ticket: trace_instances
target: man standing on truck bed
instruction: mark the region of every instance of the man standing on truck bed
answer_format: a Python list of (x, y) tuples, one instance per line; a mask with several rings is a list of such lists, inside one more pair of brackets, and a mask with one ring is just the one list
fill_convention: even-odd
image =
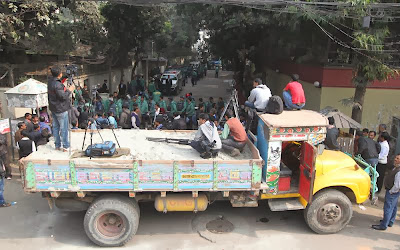
[[(50, 111), (52, 112), (53, 122), (53, 135), (55, 139), (55, 144), (56, 150), (60, 150), (66, 152), (70, 146), (69, 137), (69, 126), (68, 111), (71, 107), (70, 94), (75, 90), (75, 86), (73, 84), (67, 89), (61, 82), (62, 73), (60, 67), (52, 67), (51, 70), (52, 77), (48, 80), (48, 99)], [(63, 148), (60, 147), (63, 146)]]
[(394, 159), (393, 168), (386, 176), (384, 183), (386, 191), (385, 197), (384, 208), (383, 207), (384, 212), (384, 216), (379, 225), (372, 225), (372, 228), (376, 230), (385, 230), (389, 227), (393, 227), (397, 213), (398, 200), (400, 195), (400, 154), (397, 154)]

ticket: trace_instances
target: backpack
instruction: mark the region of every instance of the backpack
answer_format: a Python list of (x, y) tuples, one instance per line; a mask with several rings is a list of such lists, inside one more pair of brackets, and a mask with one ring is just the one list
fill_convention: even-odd
[(94, 157), (99, 156), (112, 156), (115, 154), (116, 150), (115, 143), (111, 141), (106, 141), (102, 143), (98, 143), (91, 145), (89, 145), (85, 151), (85, 155), (88, 156)]
[(274, 95), (275, 96), (270, 97), (267, 105), (265, 111), (265, 113), (274, 114), (281, 114), (283, 111), (283, 103), (282, 99), (278, 96)]

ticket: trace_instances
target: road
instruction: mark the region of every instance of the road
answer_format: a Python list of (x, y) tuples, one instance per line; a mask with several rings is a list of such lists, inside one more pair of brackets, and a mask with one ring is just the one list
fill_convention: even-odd
[[(354, 204), (354, 215), (349, 225), (340, 233), (332, 235), (317, 235), (308, 228), (304, 221), (302, 211), (271, 212), (266, 201), (261, 201), (258, 208), (232, 208), (228, 201), (212, 202), (207, 211), (196, 213), (186, 212), (165, 214), (156, 212), (152, 203), (140, 203), (141, 215), (138, 233), (123, 249), (264, 249), (322, 249), (326, 250), (335, 249), (355, 249), (359, 250), (374, 249), (400, 249), (400, 221), (386, 231), (376, 231), (371, 229), (369, 225), (378, 223), (382, 215), (382, 201), (376, 206), (366, 206), (366, 211)], [(5, 195), (8, 201), (17, 201), (15, 206), (0, 209), (0, 249), (24, 250), (49, 249), (81, 250), (98, 248), (86, 237), (83, 227), (84, 212), (64, 212), (57, 209), (50, 210), (46, 200), (42, 198), (40, 194), (25, 194), (22, 190), (21, 182), (15, 178), (11, 181), (6, 181), (6, 190)], [(222, 72), (220, 79), (210, 78), (200, 81), (196, 87), (186, 86), (183, 93), (192, 92), (195, 97), (227, 96), (226, 87), (222, 80), (229, 77), (230, 72)], [(221, 217), (233, 224), (233, 231), (225, 234), (213, 234), (205, 229), (207, 222)]]

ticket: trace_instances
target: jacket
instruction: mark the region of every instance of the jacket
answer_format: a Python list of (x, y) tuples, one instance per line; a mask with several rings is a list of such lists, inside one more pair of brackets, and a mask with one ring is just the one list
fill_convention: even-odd
[(5, 134), (0, 134), (0, 155), (4, 155), (7, 154), (7, 138)]
[(210, 121), (206, 121), (205, 123), (201, 125), (196, 133), (194, 140), (197, 141), (202, 141), (207, 140), (208, 143), (216, 142), (215, 143), (214, 149), (221, 149), (222, 147), (222, 143), (218, 133), (217, 127), (212, 123)]
[(132, 127), (131, 117), (129, 111), (129, 109), (123, 109), (123, 111), (120, 118), (119, 125), (124, 129), (131, 129)]
[(185, 119), (180, 117), (181, 116), (176, 116), (178, 117), (175, 117), (172, 123), (172, 129), (175, 130), (183, 130), (187, 129), (187, 127)]
[(339, 134), (339, 130), (335, 127), (328, 127), (325, 141), (324, 142), (325, 146), (326, 144), (327, 149), (332, 150), (339, 150), (339, 146), (337, 141)]
[(361, 137), (358, 140), (358, 150), (357, 154), (361, 154), (361, 156), (365, 159), (378, 158), (378, 157), (380, 150), (380, 145), (376, 142), (369, 138)]
[(58, 78), (51, 78), (48, 82), (48, 95), (49, 109), (54, 113), (62, 113), (69, 110), (70, 108), (70, 96), (71, 92), (64, 86)]
[(248, 99), (249, 102), (254, 103), (255, 106), (257, 110), (264, 110), (266, 107), (268, 103), (270, 97), (272, 96), (271, 93), (270, 89), (265, 85), (261, 84), (262, 85), (259, 85), (250, 92), (250, 95)]
[(396, 174), (400, 171), (400, 167), (395, 167), (387, 173), (385, 177), (384, 183), (385, 189), (390, 190), (394, 186), (395, 178)]

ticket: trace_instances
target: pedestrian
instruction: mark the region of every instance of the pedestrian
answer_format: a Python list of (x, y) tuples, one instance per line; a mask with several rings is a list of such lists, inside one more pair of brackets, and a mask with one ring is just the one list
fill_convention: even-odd
[(287, 84), (283, 91), (283, 97), (286, 108), (289, 110), (297, 109), (298, 110), (302, 109), (305, 105), (306, 100), (305, 97), (304, 91), (301, 83), (298, 82), (299, 78), (300, 77), (296, 74), (291, 75), (292, 81)]
[(251, 90), (250, 95), (244, 105), (258, 111), (264, 111), (268, 103), (269, 99), (271, 96), (271, 92), (269, 88), (265, 85), (263, 84), (261, 79), (260, 78), (256, 78), (253, 82), (253, 87), (255, 87)]
[(363, 132), (359, 131), (357, 131), (355, 137), (357, 141), (357, 151), (355, 155), (359, 155), (360, 154), (364, 160), (372, 166), (374, 167), (376, 166), (378, 162), (378, 158), (380, 150), (380, 148), (379, 144), (368, 137), (369, 136), (365, 137), (363, 136)]
[(22, 134), (23, 138), (17, 143), (17, 147), (19, 152), (19, 159), (26, 157), (31, 154), (31, 153), (36, 151), (36, 146), (34, 141), (30, 139), (29, 139), (27, 131), (23, 131)]
[[(371, 130), (370, 132), (369, 130), (368, 137), (373, 140), (374, 140), (376, 136), (377, 133), (376, 132)], [(379, 142), (379, 137), (378, 140)]]
[(125, 83), (121, 80), (120, 84), (118, 86), (118, 97), (120, 98), (124, 98), (126, 94), (127, 90), (127, 87)]
[(209, 120), (209, 115), (202, 113), (199, 117), (199, 122), (200, 126), (197, 131), (194, 140), (190, 142), (191, 147), (200, 153), (200, 157), (205, 158), (203, 159), (208, 159), (212, 157), (216, 157), (222, 146), (221, 140), (218, 134), (217, 128), (214, 123)]
[(386, 132), (382, 132), (379, 136), (378, 140), (381, 148), (378, 158), (378, 164), (376, 168), (378, 172), (379, 176), (378, 175), (377, 184), (378, 192), (379, 194), (381, 190), (383, 185), (385, 173), (386, 173), (388, 159), (389, 151), (389, 147), (390, 135)]
[(165, 101), (163, 96), (161, 94), (159, 104), (162, 114), (165, 114), (167, 111), (167, 106), (166, 101)]
[(126, 105), (124, 105), (122, 111), (119, 122), (119, 126), (123, 128), (124, 129), (131, 129), (132, 127), (131, 117), (129, 109), (130, 108)]
[(219, 76), (219, 66), (216, 66), (215, 71), (215, 78), (218, 78)]
[(325, 147), (330, 150), (339, 150), (339, 146), (337, 141), (339, 134), (339, 130), (335, 127), (334, 122), (334, 118), (332, 117), (328, 117), (328, 120), (329, 124), (327, 129), (326, 138), (324, 142)]
[(240, 155), (244, 148), (246, 144), (247, 140), (247, 134), (239, 119), (234, 116), (232, 110), (227, 110), (225, 114), (226, 124), (225, 122), (223, 131), (221, 135), (222, 143), (222, 149), (230, 153), (231, 156), (234, 157)]
[(383, 207), (384, 215), (382, 220), (381, 220), (379, 225), (372, 225), (372, 228), (376, 230), (385, 230), (389, 227), (393, 227), (397, 213), (398, 201), (400, 193), (400, 154), (397, 154), (394, 159), (393, 167), (386, 176), (384, 183), (386, 191), (385, 195), (384, 208)]
[(10, 207), (11, 205), (11, 204), (5, 201), (4, 194), (4, 186), (5, 181), (4, 180), (6, 177), (6, 169), (4, 163), (0, 161), (0, 208), (3, 207)]
[(144, 127), (148, 127), (147, 126), (150, 121), (149, 112), (149, 106), (147, 102), (144, 97), (145, 96), (141, 96), (141, 101), (140, 112), (142, 116), (141, 121), (143, 123)]
[(69, 137), (68, 139), (69, 131), (69, 126), (68, 111), (71, 105), (70, 102), (70, 98), (71, 92), (75, 90), (75, 86), (72, 84), (68, 89), (62, 84), (60, 80), (62, 76), (61, 69), (57, 67), (53, 67), (51, 70), (52, 77), (48, 83), (48, 99), (50, 111), (52, 112), (53, 124), (53, 135), (55, 139), (55, 144), (56, 150), (60, 150), (66, 152), (70, 146)]
[(115, 129), (119, 127), (118, 126), (116, 119), (115, 120), (113, 112), (109, 112), (108, 115), (108, 120), (111, 127), (111, 128)]
[(28, 113), (25, 113), (24, 119), (24, 123), (25, 123), (27, 128), (26, 128), (28, 132), (34, 131), (33, 130), (33, 124), (31, 120), (32, 120), (32, 114)]
[(362, 131), (362, 136), (364, 137), (368, 137), (369, 135), (369, 129), (368, 128), (364, 128)]
[(136, 105), (133, 109), (133, 111), (131, 115), (132, 128), (133, 127), (135, 129), (140, 129), (140, 123), (141, 125), (140, 116), (140, 111), (138, 107)]
[(9, 164), (7, 145), (7, 135), (5, 134), (0, 134), (0, 163), (4, 165), (5, 169), (5, 179), (6, 177), (9, 181), (12, 178), (10, 165)]
[(214, 99), (213, 97), (209, 97), (209, 101), (206, 102), (205, 107), (205, 113), (209, 113), (211, 110), (214, 104)]
[(188, 97), (187, 99), (188, 103), (185, 112), (186, 112), (187, 126), (189, 129), (193, 129), (193, 127), (197, 120), (196, 117), (196, 113), (195, 106), (193, 102), (191, 97)]
[(46, 128), (47, 128), (49, 133), (52, 134), (52, 132), (51, 128), (45, 121), (45, 117), (41, 116), (40, 115), (39, 121), (40, 131), (41, 131)]
[(186, 130), (187, 128), (186, 122), (184, 118), (182, 118), (178, 112), (175, 112), (173, 115), (172, 129), (175, 130)]
[(17, 125), (18, 129), (15, 133), (15, 138), (14, 136), (15, 142), (16, 143), (18, 143), (22, 138), (23, 137), (21, 133), (23, 133), (21, 132), (27, 129), (27, 128), (26, 124), (23, 122), (19, 122)]
[(183, 96), (181, 96), (179, 101), (176, 106), (177, 108), (177, 112), (179, 112), (181, 116), (184, 116), (185, 115), (186, 107), (185, 97)]
[(69, 119), (71, 122), (71, 124), (74, 124), (78, 123), (78, 119), (80, 114), (77, 108), (78, 107), (73, 106), (69, 109), (68, 113), (69, 111)]

